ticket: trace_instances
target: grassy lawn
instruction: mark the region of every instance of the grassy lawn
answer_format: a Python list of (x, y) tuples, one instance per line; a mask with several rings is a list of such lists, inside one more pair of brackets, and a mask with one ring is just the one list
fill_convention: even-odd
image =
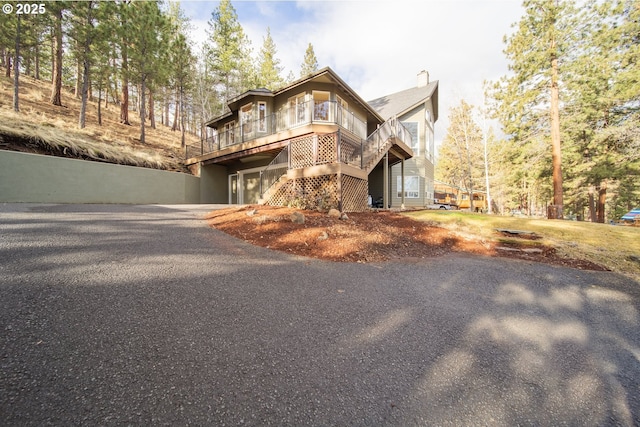
[(543, 244), (556, 248), (559, 254), (572, 258), (588, 260), (606, 267), (613, 271), (623, 274), (640, 282), (640, 263), (632, 257), (640, 258), (640, 228), (585, 222), (523, 218), (469, 213), (457, 211), (414, 211), (405, 214), (415, 219), (429, 222), (449, 229), (477, 235), (494, 241), (509, 240), (496, 231), (496, 229), (520, 230), (535, 232), (542, 239), (531, 241), (531, 244)]

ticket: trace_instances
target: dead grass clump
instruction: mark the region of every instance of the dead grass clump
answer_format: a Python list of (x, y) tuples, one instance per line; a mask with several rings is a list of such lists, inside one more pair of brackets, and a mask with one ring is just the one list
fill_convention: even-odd
[(23, 144), (28, 147), (37, 148), (56, 155), (134, 166), (168, 170), (182, 170), (182, 165), (176, 162), (169, 161), (157, 152), (134, 149), (129, 146), (117, 145), (112, 145), (96, 141), (79, 132), (74, 132), (59, 128), (60, 124), (68, 125), (62, 120), (48, 121), (43, 124), (37, 124), (27, 120), (23, 116), (4, 110), (0, 110), (0, 136), (5, 144)]

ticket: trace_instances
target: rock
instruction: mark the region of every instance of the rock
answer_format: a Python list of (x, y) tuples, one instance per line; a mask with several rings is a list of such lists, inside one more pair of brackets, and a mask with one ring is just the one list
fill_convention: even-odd
[(510, 247), (498, 246), (497, 245), (496, 249), (499, 250), (507, 252), (520, 252), (520, 249)]
[(255, 209), (253, 209), (248, 211), (247, 210), (246, 215), (250, 217), (255, 215), (257, 212), (257, 210)]
[(253, 217), (252, 220), (255, 224), (260, 225), (266, 223), (269, 218), (265, 215), (259, 215), (261, 216)]
[(640, 256), (634, 255), (629, 255), (628, 258), (630, 261), (635, 262), (640, 264)]
[(348, 220), (349, 218), (347, 214), (346, 213), (342, 213), (339, 218), (341, 220)]
[(300, 212), (293, 212), (290, 216), (290, 218), (293, 223), (300, 224), (304, 224), (305, 222), (305, 215)]
[(323, 241), (328, 239), (329, 237), (328, 233), (326, 231), (322, 231), (318, 237), (317, 238), (318, 241)]
[(538, 248), (523, 248), (522, 251), (523, 252), (530, 254), (542, 254), (544, 251), (542, 249)]
[(330, 217), (335, 218), (340, 218), (341, 216), (341, 212), (338, 210), (334, 208), (330, 209), (327, 215)]

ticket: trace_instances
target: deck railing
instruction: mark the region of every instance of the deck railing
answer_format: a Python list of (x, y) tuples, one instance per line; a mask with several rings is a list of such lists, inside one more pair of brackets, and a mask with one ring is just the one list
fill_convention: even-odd
[(311, 124), (336, 124), (349, 131), (360, 138), (366, 138), (367, 127), (366, 122), (360, 119), (351, 111), (334, 101), (324, 101), (312, 100), (303, 103), (286, 107), (270, 115), (254, 120), (250, 120), (206, 138), (202, 143), (186, 147), (185, 154), (186, 158), (194, 157), (214, 152), (232, 146), (301, 126)]

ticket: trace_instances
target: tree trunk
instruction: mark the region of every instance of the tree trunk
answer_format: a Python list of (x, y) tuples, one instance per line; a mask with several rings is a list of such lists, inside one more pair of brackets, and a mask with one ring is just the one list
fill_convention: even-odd
[(122, 50), (122, 71), (123, 75), (122, 80), (122, 98), (120, 108), (120, 124), (130, 125), (129, 118), (128, 110), (129, 104), (129, 93), (128, 74), (127, 76), (128, 68), (126, 48)]
[(145, 78), (142, 78), (141, 84), (140, 95), (141, 99), (140, 106), (140, 123), (141, 129), (140, 138), (140, 142), (144, 144), (145, 142), (145, 86)]
[(179, 114), (179, 108), (181, 108), (179, 105), (180, 101), (179, 100), (179, 93), (176, 93), (176, 101), (174, 114), (174, 118), (172, 127), (171, 131), (175, 131), (177, 130)]
[(5, 72), (5, 77), (9, 78), (11, 77), (11, 73), (12, 63), (11, 57), (8, 48), (5, 52), (5, 63), (6, 67)]
[(605, 223), (605, 207), (606, 201), (607, 183), (606, 181), (602, 181), (599, 188), (598, 192), (597, 213), (597, 223)]
[(558, 82), (559, 78), (558, 61), (556, 53), (556, 42), (554, 38), (551, 42), (552, 55), (551, 60), (551, 103), (550, 107), (551, 123), (552, 162), (553, 174), (553, 203), (555, 207), (553, 211), (553, 216), (548, 219), (563, 219), (563, 184), (561, 150), (560, 130), (559, 107), (559, 86)]
[(35, 60), (34, 77), (36, 80), (40, 80), (40, 40), (38, 40), (35, 46)]
[(86, 126), (86, 112), (88, 99), (89, 83), (89, 61), (88, 57), (89, 53), (89, 42), (85, 47), (84, 59), (82, 62), (83, 66), (82, 75), (81, 100), (81, 106), (79, 120), (79, 128), (82, 129)]
[(98, 92), (97, 113), (98, 123), (101, 127), (102, 125), (101, 106), (102, 100), (102, 96), (103, 82), (101, 81), (98, 88)]
[(155, 104), (152, 91), (150, 89), (149, 98), (149, 114), (148, 116), (150, 121), (150, 125), (152, 129), (156, 129), (155, 116)]
[(15, 54), (13, 63), (14, 69), (14, 88), (13, 107), (15, 112), (19, 112), (19, 61), (20, 43), (21, 21), (20, 15), (17, 15), (17, 28), (15, 42)]
[(53, 105), (60, 106), (62, 105), (61, 100), (62, 76), (62, 58), (63, 54), (62, 39), (62, 10), (58, 8), (55, 8), (55, 22), (53, 42), (52, 89), (50, 101)]
[(165, 126), (169, 126), (169, 103), (166, 98), (166, 92), (165, 95), (164, 108), (163, 119), (163, 123)]
[(181, 147), (185, 147), (186, 143), (185, 134), (185, 124), (184, 103), (184, 90), (181, 86), (180, 91), (180, 106), (181, 112), (180, 110), (181, 128)]
[(76, 66), (76, 79), (74, 91), (74, 96), (78, 99), (80, 98), (81, 94), (81, 77), (83, 72), (82, 69), (82, 64), (80, 60), (78, 60)]

